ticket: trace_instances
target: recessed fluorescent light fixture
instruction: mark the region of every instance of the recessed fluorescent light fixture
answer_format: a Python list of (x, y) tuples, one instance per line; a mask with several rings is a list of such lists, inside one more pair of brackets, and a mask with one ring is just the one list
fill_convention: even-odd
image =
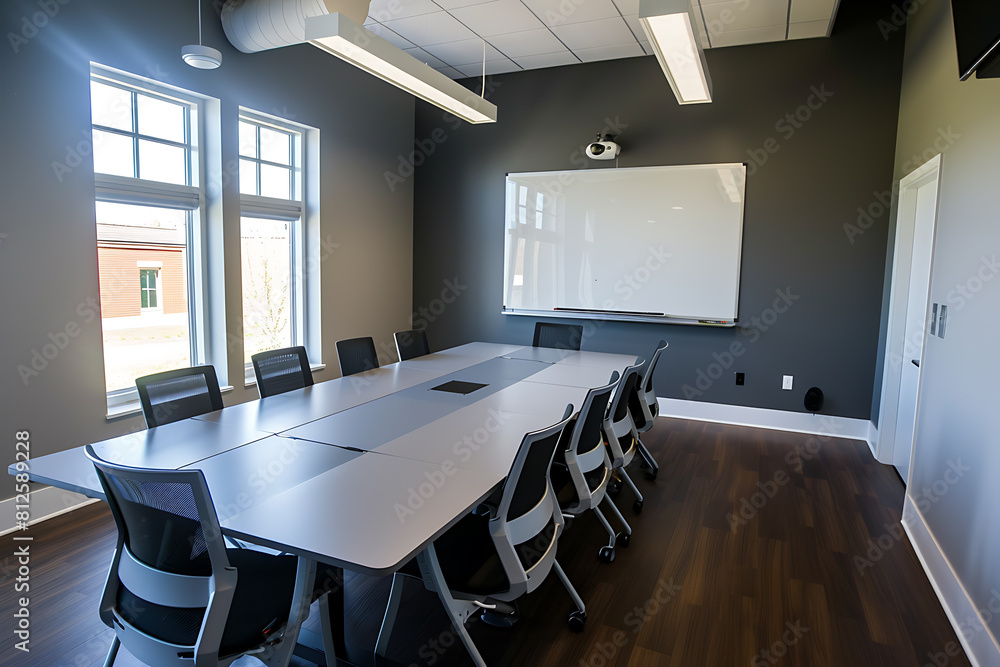
[(340, 13), (334, 13), (305, 18), (305, 38), (312, 44), (396, 86), (473, 124), (497, 122), (497, 109), (495, 105), (379, 37)]
[(655, 54), (680, 105), (711, 102), (712, 87), (703, 50), (694, 32), (690, 9), (689, 0), (639, 0), (639, 20), (653, 48)]

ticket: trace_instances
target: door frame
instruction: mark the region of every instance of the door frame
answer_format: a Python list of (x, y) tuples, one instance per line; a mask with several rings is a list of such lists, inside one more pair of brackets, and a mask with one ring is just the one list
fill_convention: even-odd
[[(916, 198), (918, 189), (933, 180), (936, 184), (934, 218), (930, 227), (931, 241), (931, 253), (927, 287), (928, 297), (925, 309), (930, 301), (930, 287), (932, 274), (936, 229), (940, 205), (940, 177), (942, 157), (939, 153), (900, 180), (897, 202), (896, 224), (886, 339), (883, 364), (876, 457), (882, 463), (893, 465), (902, 365), (905, 361), (904, 356), (906, 319), (912, 269)], [(920, 390), (918, 385), (917, 397), (918, 411)], [(911, 449), (910, 462), (912, 467), (913, 453)], [(920, 363), (923, 364), (923, 345)], [(927, 330), (923, 335), (926, 342)]]

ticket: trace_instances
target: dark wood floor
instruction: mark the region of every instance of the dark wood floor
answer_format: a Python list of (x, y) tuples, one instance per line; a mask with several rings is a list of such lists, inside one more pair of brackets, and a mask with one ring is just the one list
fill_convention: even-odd
[[(577, 519), (559, 543), (559, 560), (589, 606), (585, 632), (572, 635), (564, 622), (572, 604), (554, 577), (520, 604), (521, 620), (512, 630), (499, 630), (474, 621), (469, 628), (489, 665), (561, 665), (577, 667), (631, 667), (707, 665), (920, 666), (958, 640), (899, 525), (904, 487), (892, 468), (875, 463), (865, 442), (826, 439), (815, 455), (809, 455), (811, 436), (662, 418), (644, 439), (661, 463), (659, 479), (649, 483), (637, 469), (633, 475), (646, 498), (643, 514), (633, 516), (628, 489), (618, 499), (636, 534), (612, 565), (599, 562), (595, 551), (604, 538), (594, 518)], [(31, 654), (15, 651), (11, 615), (5, 612), (0, 642), (0, 664), (63, 667), (100, 667), (112, 634), (97, 618), (96, 608), (114, 542), (115, 529), (104, 504), (96, 504), (32, 527)], [(385, 665), (469, 665), (469, 659), (452, 634), (434, 598), (416, 586), (407, 601)], [(349, 657), (360, 665), (374, 665), (371, 652), (389, 581), (356, 576), (347, 583)], [(1, 609), (15, 608), (12, 536), (0, 537)], [(126, 667), (140, 664), (122, 650), (117, 664)], [(970, 664), (964, 655), (947, 658), (949, 667)], [(744, 523), (728, 520), (743, 509)], [(260, 664), (245, 657), (237, 665)]]

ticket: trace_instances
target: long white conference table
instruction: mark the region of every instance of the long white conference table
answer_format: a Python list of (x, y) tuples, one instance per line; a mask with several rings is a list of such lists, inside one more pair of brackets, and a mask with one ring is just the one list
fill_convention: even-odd
[[(205, 476), (225, 535), (295, 555), (306, 560), (372, 575), (394, 573), (480, 503), (505, 478), (525, 434), (558, 422), (569, 403), (579, 408), (589, 388), (607, 384), (612, 374), (636, 363), (636, 356), (487, 343), (471, 343), (436, 353), (94, 444), (96, 454), (107, 461), (130, 466), (167, 469), (198, 468)], [(31, 460), (29, 479), (96, 498), (105, 498), (93, 467), (80, 447)], [(332, 666), (344, 652), (343, 622), (328, 630), (326, 663)], [(458, 629), (477, 664), (485, 664), (462, 628)], [(343, 589), (337, 589), (332, 604), (343, 614)], [(426, 582), (440, 594), (443, 580)]]

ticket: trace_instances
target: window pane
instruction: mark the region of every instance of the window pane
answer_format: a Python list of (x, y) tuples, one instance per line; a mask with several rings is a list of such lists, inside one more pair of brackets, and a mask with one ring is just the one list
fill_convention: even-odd
[(139, 140), (139, 178), (150, 180), (183, 185), (187, 184), (186, 150), (180, 147), (166, 145), (146, 140)]
[(281, 167), (276, 167), (271, 165), (261, 164), (261, 195), (264, 196), (285, 199), (290, 199), (290, 169)]
[(291, 222), (250, 218), (244, 217), (241, 221), (241, 239), (245, 362), (249, 363), (252, 355), (265, 350), (292, 345), (292, 337), (290, 311), (291, 307), (290, 232)]
[(98, 82), (91, 81), (92, 123), (130, 132), (133, 130), (132, 121), (131, 92)]
[(137, 98), (138, 128), (139, 133), (181, 143), (186, 142), (185, 124), (186, 116), (186, 107), (178, 104), (161, 100), (140, 94)]
[(290, 165), (290, 134), (270, 129), (262, 126), (260, 132), (261, 159), (286, 165)]
[(240, 121), (239, 126), (239, 155), (257, 158), (257, 148), (256, 125), (244, 121)]
[[(187, 307), (188, 303), (186, 228), (189, 215), (187, 211), (101, 202), (96, 203), (100, 293), (107, 392), (134, 387), (135, 378), (152, 373), (191, 365)], [(140, 262), (155, 262), (162, 267), (157, 270), (136, 270)], [(145, 285), (153, 289), (142, 289), (144, 276)]]
[(255, 195), (259, 194), (257, 188), (257, 169), (258, 163), (250, 160), (241, 159), (239, 176), (240, 180), (240, 193)]
[(95, 129), (93, 133), (94, 145), (94, 168), (96, 173), (107, 174), (130, 177), (135, 177), (134, 168), (134, 144), (131, 137), (116, 134)]

